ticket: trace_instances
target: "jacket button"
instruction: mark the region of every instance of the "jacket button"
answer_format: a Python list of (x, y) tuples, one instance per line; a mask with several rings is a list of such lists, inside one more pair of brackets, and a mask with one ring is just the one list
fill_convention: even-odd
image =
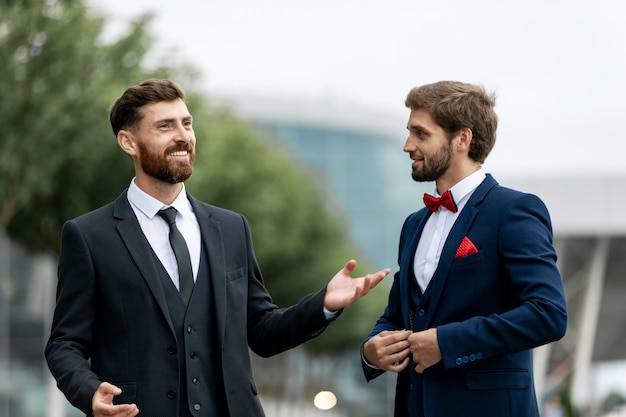
[(172, 390), (174, 389), (167, 391), (167, 397), (170, 399), (174, 399), (176, 396), (177, 395), (176, 390)]
[(198, 354), (198, 353), (194, 351), (195, 352), (191, 352), (190, 354), (190, 358), (193, 359), (197, 358)]
[(199, 380), (197, 377), (195, 377), (192, 379), (192, 383), (196, 385), (198, 384)]
[(476, 360), (476, 355), (474, 354), (472, 354), (469, 356), (469, 360), (472, 362)]
[(455, 363), (458, 365), (462, 365), (463, 363), (463, 362), (462, 358), (458, 357), (457, 359), (456, 357)]
[(167, 348), (167, 352), (171, 355), (172, 355), (176, 354), (177, 350), (175, 346), (171, 345)]
[(425, 315), (425, 311), (422, 309), (421, 308), (418, 312), (418, 315), (421, 317)]
[(199, 411), (201, 408), (202, 407), (198, 404), (194, 404), (193, 408), (194, 408), (195, 411)]
[(193, 328), (190, 326), (188, 327), (187, 328), (187, 333), (191, 334), (193, 332)]

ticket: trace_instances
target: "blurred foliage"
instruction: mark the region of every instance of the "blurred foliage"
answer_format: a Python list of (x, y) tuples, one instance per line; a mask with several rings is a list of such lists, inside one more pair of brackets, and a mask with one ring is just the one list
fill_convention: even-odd
[(0, 124), (2, 131), (0, 146), (0, 230), (7, 229), (10, 236), (36, 251), (58, 251), (60, 227), (63, 221), (108, 202), (120, 192), (120, 182), (127, 182), (133, 170), (119, 151), (108, 124), (107, 113), (112, 100), (127, 86), (149, 76), (168, 75), (167, 68), (146, 73), (138, 64), (150, 43), (145, 28), (148, 19), (137, 21), (127, 34), (111, 45), (103, 45), (99, 42), (104, 20), (90, 15), (79, 0), (2, 3), (0, 11), (0, 60), (3, 64), (3, 73), (0, 79)]
[[(190, 68), (169, 68), (165, 65), (148, 70), (142, 64), (151, 42), (147, 30), (150, 18), (139, 18), (122, 37), (109, 44), (101, 42), (105, 19), (92, 14), (81, 1), (65, 0), (0, 2), (0, 61), (3, 67), (0, 83), (0, 230), (32, 250), (58, 253), (60, 231), (63, 221), (110, 202), (126, 188), (133, 175), (132, 163), (119, 148), (108, 123), (108, 108), (127, 86), (150, 77), (174, 78), (184, 86), (186, 77), (192, 84), (194, 71)], [(258, 258), (270, 292), (278, 306), (292, 305), (307, 293), (319, 290), (357, 252), (348, 242), (341, 220), (329, 210), (328, 198), (320, 191), (315, 180), (296, 167), (288, 157), (263, 141), (244, 123), (225, 109), (213, 107), (199, 96), (189, 93), (188, 104), (194, 118), (198, 152), (194, 173), (187, 186), (189, 191), (199, 199), (243, 213), (250, 221)], [(384, 290), (379, 290), (345, 311), (340, 319), (320, 338), (307, 345), (312, 350), (340, 350), (358, 343), (368, 331), (385, 304)], [(358, 275), (364, 274), (368, 265), (360, 264)]]

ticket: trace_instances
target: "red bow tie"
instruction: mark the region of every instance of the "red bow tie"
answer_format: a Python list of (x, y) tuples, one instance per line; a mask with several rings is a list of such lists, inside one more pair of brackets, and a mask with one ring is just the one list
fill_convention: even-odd
[(429, 194), (424, 194), (423, 200), (425, 205), (430, 211), (435, 212), (442, 206), (455, 214), (457, 210), (457, 207), (449, 190), (448, 190), (439, 198), (435, 197)]

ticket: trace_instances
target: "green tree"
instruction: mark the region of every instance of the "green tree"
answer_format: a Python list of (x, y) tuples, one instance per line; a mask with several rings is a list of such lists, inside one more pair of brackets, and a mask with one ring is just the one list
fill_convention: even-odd
[[(0, 59), (3, 64), (3, 75), (0, 79), (0, 202), (0, 230), (35, 251), (58, 252), (60, 229), (64, 221), (111, 201), (127, 186), (133, 174), (132, 164), (116, 143), (107, 120), (108, 106), (129, 85), (152, 76), (175, 78), (184, 85), (193, 80), (193, 70), (186, 68), (145, 69), (141, 64), (150, 45), (147, 29), (149, 18), (140, 19), (118, 40), (108, 45), (100, 40), (105, 19), (91, 15), (81, 1), (68, 0), (38, 0), (21, 4), (0, 2)], [(348, 243), (342, 222), (329, 208), (328, 197), (323, 195), (313, 179), (295, 166), (287, 156), (262, 141), (241, 121), (224, 109), (211, 106), (201, 97), (190, 93), (188, 103), (193, 115), (198, 147), (195, 172), (188, 184), (188, 190), (202, 200), (243, 213), (250, 220), (258, 259), (275, 302), (281, 306), (293, 303), (307, 293), (319, 289), (357, 251)], [(346, 311), (338, 323), (330, 327), (330, 332), (310, 347), (319, 350), (337, 350), (358, 342), (382, 308), (382, 297), (370, 296)], [(360, 270), (362, 274), (367, 266), (362, 261)]]
[(63, 220), (93, 208), (111, 199), (119, 190), (120, 179), (128, 177), (132, 170), (118, 151), (107, 123), (107, 110), (113, 100), (125, 86), (151, 75), (168, 75), (166, 68), (148, 72), (138, 65), (150, 44), (146, 29), (147, 19), (137, 21), (127, 34), (114, 43), (106, 45), (99, 40), (105, 20), (90, 15), (82, 2), (69, 0), (41, 1), (4, 3), (0, 4), (0, 60), (3, 64), (3, 72), (0, 78), (0, 125), (2, 129), (0, 150), (0, 230), (8, 230), (10, 235), (32, 249), (38, 251), (58, 249), (60, 227)]

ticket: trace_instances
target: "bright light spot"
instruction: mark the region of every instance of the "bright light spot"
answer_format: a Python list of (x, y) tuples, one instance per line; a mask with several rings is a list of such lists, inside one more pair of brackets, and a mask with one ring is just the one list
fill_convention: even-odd
[(332, 392), (328, 391), (321, 391), (315, 396), (314, 401), (314, 405), (319, 409), (323, 410), (327, 410), (331, 409), (336, 405), (337, 401), (336, 396)]

